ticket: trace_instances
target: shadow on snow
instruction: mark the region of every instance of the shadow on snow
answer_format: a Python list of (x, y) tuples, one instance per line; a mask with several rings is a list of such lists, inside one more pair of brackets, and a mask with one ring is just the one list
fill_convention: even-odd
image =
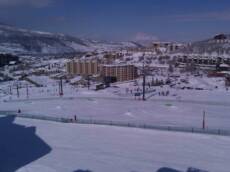
[[(159, 172), (182, 172), (171, 168), (163, 167), (164, 168), (160, 168), (160, 169), (156, 171)], [(191, 168), (188, 168), (186, 172), (207, 172), (209, 171), (205, 171), (200, 169), (189, 167)]]
[(0, 167), (0, 171), (9, 172), (13, 172), (26, 165), (42, 157), (51, 152), (51, 148), (40, 138), (36, 135), (36, 128), (34, 127), (27, 127), (22, 125), (14, 124), (13, 122), (15, 118), (14, 116), (9, 116), (5, 117), (0, 117)]
[(173, 169), (165, 167), (162, 167), (164, 168), (160, 168), (160, 169), (156, 171), (159, 172), (180, 172), (180, 171)]

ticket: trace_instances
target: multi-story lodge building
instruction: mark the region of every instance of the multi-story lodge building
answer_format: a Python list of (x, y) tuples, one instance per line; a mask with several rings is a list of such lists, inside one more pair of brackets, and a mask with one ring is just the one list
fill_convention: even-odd
[(194, 63), (200, 65), (215, 65), (219, 63), (223, 63), (230, 64), (230, 58), (226, 57), (217, 56), (213, 56), (197, 55), (179, 55), (174, 57), (177, 59), (177, 62), (182, 63)]
[(117, 81), (122, 81), (133, 80), (137, 78), (137, 67), (133, 66), (135, 65), (121, 64), (116, 64), (112, 65), (102, 65), (101, 68), (101, 75), (105, 77), (115, 77)]
[(99, 62), (98, 60), (74, 60), (67, 62), (66, 66), (67, 68), (67, 72), (72, 75), (79, 75), (83, 76), (94, 75), (99, 75), (102, 77), (112, 77), (116, 79), (116, 81), (123, 81), (132, 80), (136, 78), (137, 78), (137, 67), (133, 66), (135, 65), (123, 64), (103, 64), (103, 62)]
[(69, 74), (76, 75), (85, 75), (83, 76), (92, 75), (98, 74), (100, 73), (100, 69), (99, 62), (96, 60), (73, 60), (68, 62), (67, 61), (66, 67), (67, 65), (67, 71)]

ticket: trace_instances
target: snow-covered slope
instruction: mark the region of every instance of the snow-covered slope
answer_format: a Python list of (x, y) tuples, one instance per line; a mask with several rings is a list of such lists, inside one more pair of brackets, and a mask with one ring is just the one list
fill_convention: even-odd
[(84, 39), (77, 38), (72, 36), (68, 36), (63, 34), (56, 34), (44, 32), (36, 31), (32, 31), (23, 29), (19, 29), (14, 27), (0, 24), (0, 52), (4, 53), (21, 54), (56, 54), (82, 52), (98, 50), (108, 50), (120, 48), (125, 47), (130, 47), (137, 46), (136, 44), (129, 42), (125, 43), (103, 42), (95, 41)]
[(134, 47), (142, 47), (142, 45), (141, 45), (136, 42), (131, 41), (121, 42), (105, 41), (94, 40), (86, 39), (82, 39), (85, 43), (86, 44), (90, 47), (95, 50), (99, 50), (103, 51), (114, 50), (127, 48)]
[(219, 54), (230, 54), (230, 35), (228, 34), (219, 34), (221, 35), (217, 35), (212, 38), (201, 41), (194, 42), (190, 45), (188, 46), (184, 49), (183, 50), (184, 53), (204, 54), (205, 53), (216, 55)]
[(71, 53), (77, 51), (87, 51), (91, 49), (80, 39), (73, 37), (67, 36), (60, 34), (56, 34), (41, 32), (31, 31), (22, 29), (18, 29), (14, 27), (2, 25), (0, 25), (0, 52), (12, 53), (17, 54), (46, 54), (67, 53)]
[(171, 132), (165, 132), (150, 130), (135, 129), (103, 126), (96, 126), (65, 124), (35, 120), (23, 119), (16, 118), (15, 120), (11, 117), (0, 118), (0, 132), (4, 138), (0, 145), (2, 165), (3, 171), (12, 168), (19, 172), (113, 172), (186, 172), (189, 167), (195, 168), (211, 172), (229, 172), (229, 155), (230, 151), (229, 147), (230, 141), (230, 137), (224, 137), (205, 135)]

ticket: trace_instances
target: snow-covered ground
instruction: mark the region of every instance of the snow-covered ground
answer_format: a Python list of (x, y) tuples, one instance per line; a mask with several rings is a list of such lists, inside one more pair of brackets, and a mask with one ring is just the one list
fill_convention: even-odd
[(170, 126), (193, 127), (202, 127), (203, 113), (204, 109), (206, 112), (206, 124), (208, 128), (215, 129), (225, 129), (229, 130), (230, 116), (229, 117), (230, 106), (197, 104), (178, 102), (169, 102), (153, 100), (147, 101), (145, 102), (126, 99), (98, 98), (83, 97), (81, 98), (63, 98), (43, 100), (37, 100), (14, 102), (2, 102), (0, 105), (0, 109), (3, 110), (8, 111), (21, 109), (22, 113), (37, 115), (61, 117), (68, 117), (73, 118), (75, 114), (78, 118), (89, 119), (106, 120), (132, 122), (140, 124), (146, 124)]
[[(68, 117), (73, 118), (75, 114), (78, 118), (87, 119), (92, 119), (114, 121), (131, 122), (141, 124), (162, 125), (169, 126), (192, 127), (202, 127), (203, 113), (205, 110), (206, 114), (206, 124), (208, 128), (215, 129), (224, 129), (229, 130), (230, 116), (229, 117), (230, 105), (230, 90), (225, 90), (223, 82), (220, 78), (190, 77), (190, 83), (186, 86), (193, 87), (201, 87), (206, 90), (191, 90), (175, 88), (170, 88), (169, 86), (157, 87), (152, 87), (156, 92), (147, 93), (146, 97), (151, 97), (145, 102), (135, 100), (133, 95), (126, 92), (127, 88), (135, 90), (137, 87), (141, 88), (141, 79), (137, 80), (139, 85), (135, 86), (134, 82), (118, 83), (107, 89), (99, 91), (89, 90), (86, 88), (76, 87), (72, 86), (67, 83), (63, 83), (64, 92), (64, 96), (60, 98), (58, 81), (45, 76), (32, 76), (30, 78), (45, 86), (38, 88), (30, 84), (28, 89), (29, 95), (27, 95), (26, 81), (20, 81), (21, 87), (19, 91), (21, 95), (17, 98), (16, 83), (10, 82), (2, 83), (0, 88), (1, 96), (0, 111), (16, 111), (21, 108), (22, 113), (37, 115), (63, 117)], [(160, 92), (166, 92), (168, 89), (170, 92), (169, 96), (164, 96), (157, 94)], [(13, 95), (6, 95), (9, 90), (9, 85), (11, 85)], [(147, 79), (151, 82), (151, 77)], [(159, 75), (159, 81), (161, 78)]]
[[(180, 172), (186, 172), (189, 167), (197, 168), (211, 172), (229, 172), (230, 138), (217, 136), (182, 133), (177, 133), (148, 130), (113, 127), (86, 125), (66, 124), (51, 122), (46, 122), (37, 120), (23, 119), (16, 118), (12, 125), (24, 127), (36, 127), (36, 137), (39, 137), (42, 141), (40, 146), (50, 147), (51, 150), (40, 157), (35, 159), (30, 163), (19, 169), (18, 172), (71, 172), (75, 171), (80, 172), (136, 172), (160, 172), (167, 168), (169, 172), (176, 170)], [(13, 145), (19, 149), (21, 146), (16, 143), (23, 143), (16, 140), (21, 138), (16, 136), (10, 140), (14, 140), (16, 144), (7, 144), (3, 152), (7, 155), (7, 149), (16, 150), (8, 147)], [(34, 147), (27, 145), (31, 143), (25, 134), (32, 134), (24, 132), (23, 138), (24, 140), (22, 147)], [(11, 166), (18, 161), (21, 162), (16, 158), (8, 157), (8, 162)], [(27, 150), (23, 156), (33, 157), (32, 155), (28, 156), (28, 154), (33, 154), (34, 150)], [(13, 126), (9, 125), (9, 130), (14, 134)]]

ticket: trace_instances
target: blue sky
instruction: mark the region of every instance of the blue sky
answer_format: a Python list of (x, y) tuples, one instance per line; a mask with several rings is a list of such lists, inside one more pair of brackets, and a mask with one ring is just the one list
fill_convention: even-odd
[(60, 33), (66, 33), (70, 35), (97, 39), (116, 40), (132, 40), (136, 38), (136, 35), (144, 35), (144, 37), (157, 38), (161, 40), (190, 41), (203, 39), (218, 33), (230, 33), (230, 0), (0, 0), (0, 22), (25, 28)]

